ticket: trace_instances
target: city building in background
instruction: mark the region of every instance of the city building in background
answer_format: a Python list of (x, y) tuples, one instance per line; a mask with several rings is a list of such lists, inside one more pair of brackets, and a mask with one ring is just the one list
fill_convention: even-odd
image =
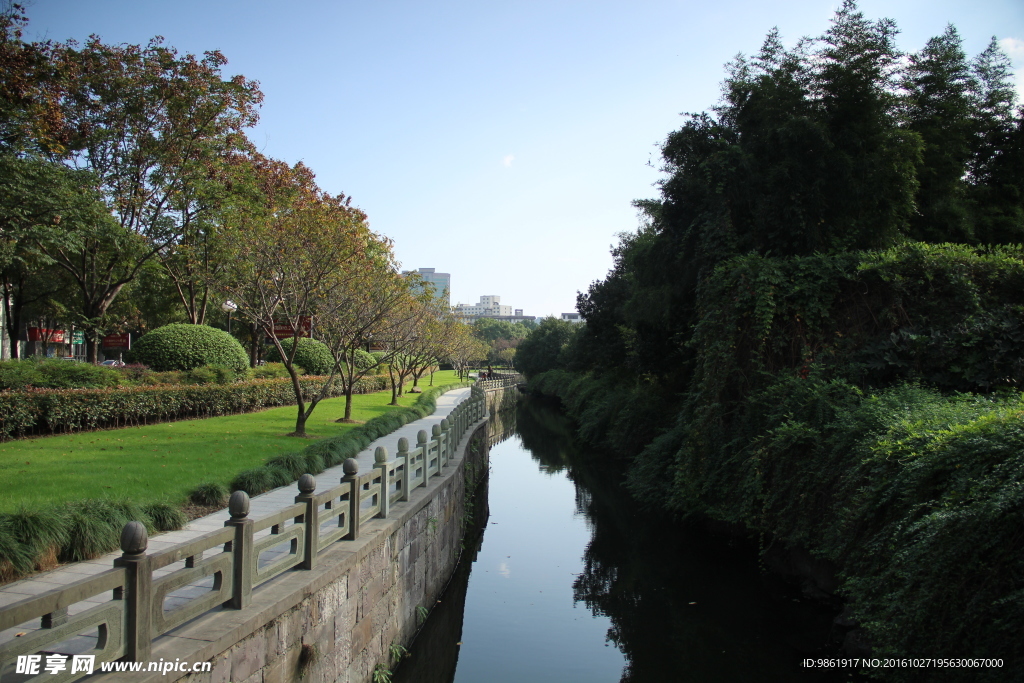
[(430, 283), (433, 287), (433, 292), (435, 297), (443, 300), (446, 306), (450, 306), (450, 289), (451, 275), (448, 273), (437, 273), (435, 268), (420, 268), (414, 271), (403, 271), (402, 275), (407, 277), (411, 274), (418, 275), (424, 283)]
[(572, 323), (580, 323), (584, 322), (581, 316), (578, 312), (574, 312), (566, 313), (563, 312), (561, 315), (561, 319)]
[(509, 305), (501, 305), (500, 296), (492, 295), (483, 295), (477, 304), (457, 304), (454, 309), (456, 315), (464, 321), (470, 323), (479, 318), (488, 318), (512, 322), (535, 321), (535, 316), (525, 316), (522, 309), (514, 309)]

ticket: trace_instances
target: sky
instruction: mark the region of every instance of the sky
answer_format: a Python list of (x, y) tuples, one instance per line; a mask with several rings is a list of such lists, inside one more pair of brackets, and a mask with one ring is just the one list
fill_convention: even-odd
[[(492, 295), (532, 316), (557, 315), (575, 310), (576, 293), (607, 274), (617, 234), (638, 228), (633, 200), (658, 196), (659, 144), (685, 121), (680, 114), (707, 110), (718, 101), (725, 64), (739, 53), (756, 53), (770, 29), (778, 27), (786, 44), (823, 33), (840, 2), (820, 0), (617, 1), (508, 0), (504, 2), (367, 0), (174, 0), (29, 0), (27, 40), (82, 40), (95, 33), (108, 43), (144, 44), (157, 35), (184, 54), (220, 50), (229, 60), (223, 71), (259, 81), (265, 97), (260, 122), (248, 135), (263, 154), (292, 163), (305, 162), (328, 193), (343, 192), (368, 214), (372, 229), (391, 239), (404, 269), (432, 267), (451, 274), (452, 303), (475, 303), (481, 295)], [(1024, 94), (1024, 3), (1020, 0), (861, 0), (859, 7), (869, 19), (892, 18), (900, 29), (899, 48), (914, 52), (951, 23), (958, 28), (969, 58), (979, 54), (994, 35), (1013, 58), (1019, 92)]]

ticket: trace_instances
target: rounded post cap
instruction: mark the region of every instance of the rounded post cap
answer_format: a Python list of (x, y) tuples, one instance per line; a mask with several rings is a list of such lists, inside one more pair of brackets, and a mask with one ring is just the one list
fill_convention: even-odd
[(130, 521), (123, 527), (120, 538), (120, 546), (123, 553), (128, 554), (139, 554), (144, 553), (148, 546), (148, 533), (144, 524), (138, 521)]
[(383, 463), (387, 462), (388, 458), (388, 453), (386, 448), (382, 446), (375, 447), (374, 457), (375, 463)]
[(228, 507), (231, 517), (235, 519), (241, 519), (248, 515), (250, 507), (250, 500), (248, 495), (245, 491), (237, 490), (231, 494)]
[(450, 424), (447, 418), (441, 420), (440, 426), (443, 431), (446, 431), (450, 429)]
[(357, 474), (359, 469), (357, 460), (353, 458), (349, 458), (344, 461), (343, 466), (343, 470), (346, 476), (351, 476)]
[(407, 452), (409, 449), (409, 445), (407, 437), (401, 437), (398, 441), (398, 445), (397, 447), (399, 452)]
[(316, 489), (317, 483), (313, 475), (306, 473), (301, 476), (297, 482), (300, 492), (304, 494), (310, 494)]
[(419, 430), (417, 434), (417, 442), (420, 444), (426, 443), (428, 439), (427, 432), (424, 430)]
[(440, 425), (436, 424), (434, 424), (431, 429), (431, 433), (433, 436), (437, 436), (441, 434), (441, 429)]

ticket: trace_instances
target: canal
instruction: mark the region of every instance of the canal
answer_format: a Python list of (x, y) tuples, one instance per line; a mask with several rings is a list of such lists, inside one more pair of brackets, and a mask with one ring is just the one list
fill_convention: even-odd
[(798, 587), (759, 568), (756, 546), (638, 513), (622, 486), (621, 466), (589, 451), (575, 439), (572, 423), (548, 402), (526, 398), (505, 415), (490, 453), (491, 477), (475, 502), (479, 532), (469, 534), (461, 565), (392, 679), (397, 683), (567, 683), (699, 681), (853, 681), (849, 674), (800, 668), (803, 658), (838, 656), (838, 635), (832, 624), (837, 609), (805, 598)]

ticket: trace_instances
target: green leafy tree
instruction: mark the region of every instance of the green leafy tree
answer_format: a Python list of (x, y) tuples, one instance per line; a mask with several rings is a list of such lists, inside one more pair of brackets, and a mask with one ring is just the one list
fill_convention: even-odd
[(252, 168), (261, 188), (262, 204), (255, 204), (234, 232), (231, 241), (231, 267), (222, 294), (238, 305), (237, 313), (270, 339), (291, 378), (297, 406), (296, 427), (293, 436), (305, 437), (307, 419), (330, 390), (343, 361), (337, 356), (326, 381), (318, 394), (309, 398), (303, 395), (297, 370), (296, 354), (300, 344), (286, 350), (275, 332), (278, 325), (286, 326), (299, 335), (318, 319), (330, 320), (343, 298), (335, 295), (355, 279), (354, 273), (365, 263), (367, 250), (373, 242), (364, 213), (350, 206), (350, 199), (343, 195), (329, 195), (316, 185), (313, 174), (302, 163), (295, 166), (254, 155)]
[(226, 61), (218, 52), (209, 52), (201, 59), (179, 53), (155, 40), (146, 46), (130, 45), (109, 46), (92, 37), (82, 48), (72, 43), (50, 46), (47, 51), (53, 75), (48, 85), (52, 103), (59, 113), (55, 136), (65, 143), (50, 154), (72, 168), (90, 171), (107, 200), (114, 222), (76, 226), (81, 249), (47, 248), (43, 251), (76, 282), (80, 297), (79, 323), (86, 328), (89, 360), (96, 360), (96, 343), (110, 305), (151, 259), (174, 251), (195, 212), (184, 198), (190, 189), (208, 180), (211, 161), (242, 136), (243, 127), (256, 123), (255, 107), (262, 97), (254, 84), (240, 77), (225, 80), (219, 71)]
[[(0, 284), (8, 333), (11, 339), (17, 339), (23, 323), (34, 309), (51, 308), (59, 299), (61, 307), (72, 302), (66, 295), (69, 284), (60, 272), (53, 253), (82, 253), (83, 235), (90, 231), (116, 229), (89, 173), (69, 169), (62, 165), (33, 156), (0, 153), (0, 214)], [(15, 343), (11, 353), (17, 357), (19, 347)]]
[(579, 331), (580, 325), (553, 318), (546, 318), (541, 321), (537, 329), (519, 344), (515, 355), (516, 369), (529, 376), (535, 375), (548, 370), (567, 367), (567, 360), (563, 352), (570, 344)]
[(972, 63), (974, 78), (972, 95), (974, 126), (968, 177), (968, 196), (974, 218), (976, 236), (983, 243), (1021, 243), (1024, 239), (1024, 162), (1021, 157), (1024, 146), (1024, 108), (1016, 109), (1016, 92), (1013, 86), (1011, 62), (994, 37), (989, 45)]
[(964, 180), (970, 159), (973, 130), (971, 92), (974, 85), (972, 73), (956, 29), (950, 24), (942, 35), (931, 39), (921, 52), (910, 55), (905, 86), (907, 91), (907, 115), (910, 128), (921, 137), (922, 153), (916, 168), (919, 189), (916, 196), (917, 212), (911, 219), (910, 236), (923, 241), (970, 241), (973, 236), (970, 213), (966, 198), (967, 187)]

